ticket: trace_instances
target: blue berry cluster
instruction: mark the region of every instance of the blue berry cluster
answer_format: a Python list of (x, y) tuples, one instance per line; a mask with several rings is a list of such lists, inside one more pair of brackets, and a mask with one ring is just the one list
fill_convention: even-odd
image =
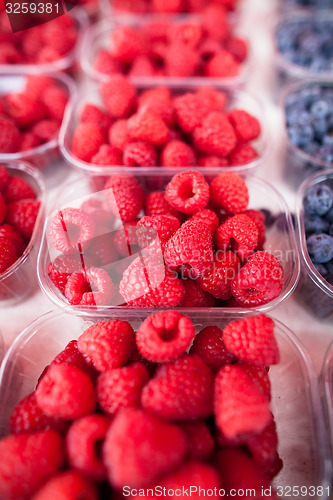
[(329, 8), (333, 6), (333, 0), (287, 0), (287, 4), (294, 6), (301, 7), (306, 7), (325, 8)]
[(279, 26), (276, 33), (278, 50), (281, 52), (286, 60), (294, 64), (308, 69), (312, 72), (333, 72), (333, 23), (331, 19), (319, 18), (314, 17), (309, 19), (290, 19)]
[[(290, 140), (293, 144), (318, 161), (323, 161), (333, 164), (333, 87), (325, 87), (315, 84), (304, 87), (286, 97), (285, 106), (286, 124), (288, 133)], [(332, 39), (332, 48), (333, 46), (333, 37)]]
[(313, 263), (321, 275), (331, 284), (333, 284), (333, 186), (326, 183), (321, 183), (310, 188), (306, 193), (303, 201), (304, 213), (304, 226), (307, 239), (306, 242), (309, 255)]

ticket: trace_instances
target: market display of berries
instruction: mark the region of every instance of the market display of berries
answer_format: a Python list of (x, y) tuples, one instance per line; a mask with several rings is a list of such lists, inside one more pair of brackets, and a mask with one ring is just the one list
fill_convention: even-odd
[(260, 157), (255, 141), (261, 136), (261, 126), (259, 120), (251, 113), (241, 108), (233, 107), (231, 100), (223, 91), (207, 86), (179, 94), (163, 86), (139, 92), (129, 79), (123, 76), (115, 75), (106, 83), (100, 86), (101, 105), (85, 103), (80, 111), (79, 122), (72, 136), (70, 154), (74, 157), (94, 165), (100, 166), (155, 167), (191, 167), (195, 166), (210, 167), (240, 166), (254, 161)]
[(47, 273), (51, 281), (72, 306), (106, 306), (125, 304), (138, 307), (205, 307), (237, 305), (243, 307), (261, 306), (277, 298), (284, 287), (284, 272), (278, 258), (264, 250), (265, 234), (265, 215), (262, 211), (248, 209), (249, 197), (247, 186), (242, 177), (231, 171), (223, 171), (209, 183), (199, 171), (188, 170), (174, 175), (163, 189), (147, 193), (145, 188), (136, 177), (126, 174), (116, 174), (107, 178), (103, 190), (87, 199), (78, 208), (70, 207), (63, 208), (50, 217), (46, 236), (49, 247), (57, 251), (57, 256), (49, 261)]
[(269, 367), (278, 363), (280, 356), (274, 332), (274, 321), (263, 314), (230, 321), (219, 326), (207, 325), (197, 333), (191, 318), (171, 309), (146, 317), (135, 333), (129, 321), (117, 319), (100, 321), (88, 327), (76, 340), (72, 340), (43, 371), (33, 392), (16, 404), (9, 419), (10, 434), (0, 440), (1, 455), (7, 459), (0, 462), (0, 495), (2, 500), (42, 500), (60, 498), (104, 499), (119, 494), (123, 489), (164, 487), (168, 490), (190, 485), (216, 491), (215, 497), (226, 496), (233, 490), (251, 488), (256, 490), (256, 498), (262, 498), (262, 488), (272, 488), (270, 498), (276, 498), (271, 482), (284, 465), (278, 453), (278, 439), (275, 421), (270, 405), (271, 395)]
[(125, 74), (131, 77), (194, 77), (201, 76), (211, 78), (237, 78), (242, 72), (242, 63), (246, 61), (248, 53), (248, 42), (235, 33), (224, 7), (217, 4), (212, 4), (204, 8), (199, 18), (173, 21), (165, 19), (152, 19), (145, 23), (131, 24), (122, 24), (115, 21), (115, 26), (110, 32), (108, 45), (100, 47), (93, 62), (93, 68), (97, 73), (109, 75), (120, 74)]
[(157, 14), (166, 13), (170, 14), (185, 13), (194, 13), (201, 12), (207, 4), (222, 6), (228, 11), (233, 11), (238, 7), (239, 0), (210, 0), (206, 1), (200, 0), (110, 0), (110, 3), (114, 11), (139, 13), (141, 14), (146, 13), (153, 13)]
[(0, 154), (5, 154), (19, 152), (26, 152), (52, 140), (57, 138), (63, 116), (68, 100), (68, 92), (57, 80), (49, 76), (37, 75), (27, 75), (24, 89), (23, 90), (0, 95)]
[(26, 180), (17, 175), (11, 175), (8, 169), (4, 165), (0, 165), (0, 276), (8, 270), (21, 256), (25, 250), (31, 238), (39, 210), (41, 202), (37, 200), (36, 193)]

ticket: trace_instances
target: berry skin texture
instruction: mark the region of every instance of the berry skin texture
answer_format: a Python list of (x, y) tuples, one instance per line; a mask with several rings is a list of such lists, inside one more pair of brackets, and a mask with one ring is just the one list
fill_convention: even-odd
[(33, 497), (32, 500), (47, 500), (52, 499), (57, 500), (67, 499), (98, 500), (98, 495), (96, 487), (93, 483), (78, 472), (73, 470), (67, 470), (50, 478)]
[(161, 154), (161, 161), (160, 159), (161, 166), (168, 167), (192, 167), (196, 165), (196, 156), (194, 151), (189, 145), (182, 141), (178, 140), (172, 140), (167, 143), (163, 150)]
[(50, 477), (59, 470), (64, 461), (64, 457), (62, 440), (59, 434), (52, 430), (33, 433), (25, 433), (17, 435), (11, 435), (4, 438), (0, 441), (0, 452), (2, 457), (6, 457), (6, 460), (2, 460), (0, 464), (0, 496), (3, 500), (20, 499), (29, 499), (38, 488)]
[(92, 157), (96, 154), (105, 141), (104, 135), (101, 129), (97, 124), (89, 122), (83, 122), (78, 125), (73, 135), (71, 147), (71, 154), (76, 157), (83, 161), (88, 162), (90, 161)]
[(10, 177), (7, 183), (6, 188), (4, 191), (4, 198), (7, 204), (23, 199), (36, 199), (36, 194), (29, 184), (22, 178), (14, 175)]
[(219, 430), (229, 439), (233, 439), (243, 433), (255, 433), (262, 432), (270, 421), (271, 415), (268, 401), (262, 391), (245, 370), (237, 365), (226, 365), (221, 368), (216, 375), (214, 389), (214, 412), (216, 424)]
[(231, 53), (226, 50), (220, 50), (209, 60), (205, 68), (205, 77), (211, 77), (216, 78), (221, 77), (225, 78), (230, 77), (237, 77), (239, 74), (239, 65), (238, 63), (231, 54)]
[(145, 49), (144, 41), (139, 30), (130, 26), (122, 25), (118, 25), (112, 32), (110, 39), (110, 54), (117, 60), (125, 64), (129, 64), (133, 62), (138, 56), (142, 55)]
[(313, 262), (318, 263), (327, 263), (333, 259), (333, 236), (323, 233), (313, 234), (307, 238), (306, 243), (308, 252), (310, 257)]
[(107, 166), (112, 165), (122, 165), (122, 155), (120, 151), (116, 148), (107, 144), (102, 144), (98, 150), (96, 154), (91, 157), (91, 163), (98, 165), (103, 165)]
[(142, 406), (147, 409), (161, 416), (170, 420), (190, 420), (209, 417), (212, 413), (213, 390), (214, 376), (211, 370), (205, 364), (197, 354), (183, 356), (173, 362), (161, 365), (156, 371), (154, 376), (145, 386), (142, 392)]
[(114, 368), (118, 368), (124, 365), (129, 359), (135, 346), (135, 339), (133, 329), (128, 322), (119, 320), (106, 321), (108, 322), (101, 321), (85, 330), (78, 340), (78, 349), (93, 365), (97, 371), (102, 372)]
[(72, 365), (64, 364), (55, 364), (50, 366), (37, 387), (35, 393), (37, 403), (46, 415), (53, 417), (57, 417), (67, 419), (73, 419), (82, 417), (94, 411), (96, 407), (96, 396), (94, 387), (90, 378), (86, 373)]
[(196, 280), (186, 279), (188, 280), (183, 280), (183, 285), (185, 289), (185, 294), (183, 299), (179, 305), (181, 307), (205, 307), (207, 308), (214, 307), (216, 303), (216, 299), (209, 293), (203, 290), (199, 285)]
[(136, 407), (140, 406), (142, 388), (149, 379), (149, 374), (146, 367), (140, 361), (127, 366), (104, 371), (98, 378), (97, 383), (97, 396), (99, 405), (103, 412), (109, 415), (113, 415), (123, 408)]
[(192, 216), (191, 219), (193, 221), (197, 221), (199, 220), (203, 222), (208, 225), (211, 230), (212, 234), (214, 235), (219, 226), (219, 221), (218, 217), (214, 211), (208, 209), (204, 209), (204, 210), (199, 211)]
[(124, 118), (128, 117), (133, 108), (136, 98), (136, 90), (130, 80), (123, 76), (119, 75), (113, 75), (107, 80), (109, 81), (101, 85), (100, 92), (103, 102), (107, 110), (110, 114), (112, 118)]
[(264, 251), (259, 251), (250, 257), (246, 263), (232, 281), (231, 288), (232, 294), (236, 299), (238, 303), (245, 307), (261, 305), (269, 302), (277, 298), (283, 289), (284, 279), (284, 274), (283, 269), (276, 257)]
[(244, 260), (252, 254), (258, 243), (258, 230), (254, 220), (243, 214), (238, 214), (226, 220), (217, 230), (216, 237), (217, 246), (219, 249), (224, 251), (228, 249), (231, 241), (236, 241), (236, 252), (240, 259)]
[[(168, 240), (179, 228), (180, 224), (179, 220), (175, 217), (170, 215), (155, 215), (151, 216), (145, 216), (140, 219), (136, 227), (152, 228), (157, 234), (160, 238), (164, 240)], [(138, 232), (138, 240), (142, 239), (139, 230)], [(147, 242), (147, 236), (144, 240), (145, 246)], [(143, 236), (145, 236), (145, 232), (143, 232)], [(153, 240), (156, 238), (153, 236)], [(141, 246), (141, 242), (139, 241)]]
[(28, 127), (32, 125), (38, 121), (44, 118), (45, 114), (45, 110), (40, 102), (33, 99), (25, 93), (13, 93), (6, 96), (5, 103), (8, 115), (16, 122), (18, 126), (23, 128)]
[(6, 189), (10, 179), (11, 178), (9, 172), (4, 166), (0, 164), (0, 192), (3, 193), (4, 193)]
[(240, 267), (240, 260), (233, 252), (229, 251), (224, 252), (222, 251), (218, 251), (214, 255), (213, 267), (209, 270), (201, 277), (199, 277), (198, 281), (201, 288), (215, 297), (219, 299), (226, 300), (232, 296), (231, 291), (231, 283), (238, 271)]
[(10, 239), (6, 238), (0, 237), (0, 274), (5, 272), (17, 259), (17, 255), (16, 248), (14, 244)]
[(25, 240), (30, 240), (33, 232), (40, 207), (40, 202), (35, 200), (25, 199), (11, 203), (7, 205), (7, 211), (6, 222), (11, 225), (23, 235), (27, 239)]
[(249, 195), (247, 187), (243, 179), (235, 172), (225, 171), (227, 172), (221, 172), (212, 182), (210, 186), (210, 192), (211, 200), (216, 207), (222, 208), (229, 213), (237, 213), (246, 210), (249, 200)]
[(123, 162), (125, 166), (141, 166), (145, 167), (156, 166), (157, 162), (157, 155), (155, 149), (152, 145), (147, 142), (140, 141), (136, 141), (130, 143), (125, 146), (123, 154)]
[(204, 420), (194, 420), (194, 421), (181, 422), (181, 427), (186, 436), (187, 440), (187, 456), (189, 459), (202, 460), (208, 460), (212, 454), (215, 446), (215, 442), (213, 437), (208, 426)]
[(146, 197), (144, 205), (144, 211), (147, 216), (160, 215), (172, 215), (182, 221), (183, 216), (180, 212), (175, 209), (165, 200), (164, 196), (164, 192), (160, 191), (156, 191), (148, 194)]
[(104, 458), (108, 471), (108, 477), (112, 486), (117, 489), (121, 489), (124, 485), (128, 485), (132, 488), (143, 487), (150, 484), (159, 476), (178, 466), (182, 461), (186, 453), (186, 439), (181, 429), (176, 425), (168, 422), (142, 409), (128, 408), (118, 413), (115, 417), (105, 439), (103, 450)]
[(67, 298), (71, 305), (92, 306), (100, 306), (109, 305), (114, 294), (114, 286), (112, 281), (107, 272), (103, 269), (93, 267), (88, 269), (84, 269), (83, 272), (72, 273), (68, 278), (65, 287), (65, 297)]
[(128, 119), (127, 126), (128, 135), (132, 139), (140, 141), (144, 141), (154, 146), (159, 146), (165, 144), (169, 138), (169, 129), (161, 117), (147, 110), (141, 110), (141, 111), (133, 115)]
[(92, 217), (80, 209), (74, 208), (65, 208), (57, 213), (50, 222), (48, 231), (50, 240), (54, 247), (61, 252), (67, 254), (72, 254), (77, 252), (81, 253), (89, 245), (89, 241), (93, 238), (95, 231), (95, 223)]
[(223, 331), (223, 338), (226, 346), (229, 351), (241, 360), (261, 366), (268, 366), (279, 363), (279, 350), (274, 335), (274, 323), (272, 319), (264, 315), (260, 315), (233, 321), (226, 326)]
[(0, 153), (13, 153), (17, 151), (19, 147), (20, 139), (20, 132), (16, 124), (11, 119), (6, 117), (7, 116), (0, 115)]
[(112, 124), (112, 120), (108, 114), (97, 106), (96, 105), (87, 103), (83, 108), (80, 115), (80, 119), (82, 123), (93, 123), (97, 125), (101, 130), (107, 132)]
[(166, 201), (174, 208), (185, 214), (192, 214), (204, 209), (209, 199), (209, 187), (204, 177), (200, 172), (188, 170), (188, 171), (179, 173), (173, 176), (173, 177), (166, 187), (165, 196)]
[(140, 326), (136, 334), (136, 343), (139, 350), (143, 357), (153, 362), (162, 362), (173, 361), (186, 352), (195, 336), (195, 329), (192, 322), (188, 317), (181, 314), (177, 311), (168, 310), (152, 315), (146, 319)]
[(234, 109), (229, 113), (228, 117), (231, 123), (234, 128), (238, 141), (243, 142), (248, 142), (257, 138), (260, 134), (260, 124), (258, 120), (253, 116), (243, 110), (238, 109)]
[(143, 207), (145, 195), (143, 188), (137, 179), (132, 176), (124, 174), (120, 174), (109, 177), (105, 185), (105, 191), (104, 193), (107, 206), (114, 215), (119, 217), (124, 222), (129, 222), (135, 219)]
[(174, 106), (176, 119), (179, 126), (185, 133), (192, 133), (196, 127), (200, 126), (204, 118), (211, 110), (209, 106), (205, 102), (198, 94), (188, 93), (175, 98), (173, 102)]
[(83, 260), (83, 256), (74, 255), (60, 254), (54, 261), (49, 263), (48, 270), (48, 275), (54, 285), (64, 294), (67, 281), (71, 274), (81, 271), (89, 262), (86, 256)]
[(224, 113), (217, 111), (213, 111), (206, 116), (203, 120), (201, 126), (195, 128), (193, 135), (194, 144), (197, 150), (208, 155), (216, 155), (222, 157), (228, 156), (236, 146), (237, 140), (234, 130), (227, 117)]
[(255, 160), (259, 157), (258, 153), (254, 147), (247, 143), (243, 144), (238, 144), (231, 154), (229, 158), (229, 162), (231, 166), (237, 166), (244, 165), (250, 163)]
[[(211, 465), (205, 462), (197, 460), (190, 460), (185, 462), (177, 469), (162, 479), (161, 486), (166, 488), (166, 491), (172, 491), (175, 493), (170, 495), (171, 498), (177, 498), (176, 492), (180, 489), (180, 491), (188, 491), (194, 484), (198, 489), (196, 493), (191, 492), (191, 498), (198, 500), (201, 498), (199, 487), (203, 491), (219, 491), (221, 483), (216, 469)], [(215, 498), (219, 497), (215, 494)]]
[(235, 356), (229, 352), (224, 343), (222, 330), (216, 326), (207, 326), (201, 330), (195, 338), (192, 346), (190, 350), (190, 354), (198, 354), (204, 362), (213, 372), (217, 372), (223, 365), (232, 363), (236, 360)]

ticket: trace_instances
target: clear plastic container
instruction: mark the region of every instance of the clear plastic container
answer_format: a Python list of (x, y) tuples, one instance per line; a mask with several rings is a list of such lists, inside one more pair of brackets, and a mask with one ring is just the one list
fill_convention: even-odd
[[(58, 143), (58, 136), (50, 141), (28, 150), (14, 153), (0, 153), (0, 162), (22, 161), (26, 161), (31, 163), (40, 169), (45, 168), (48, 164), (59, 156)], [(24, 89), (27, 76), (27, 73), (23, 74), (10, 74), (0, 76), (0, 96), (13, 92), (19, 92)], [(69, 99), (75, 91), (75, 83), (68, 75), (62, 74), (54, 74), (50, 75), (57, 85), (64, 89), (68, 93)]]
[(306, 240), (306, 236), (304, 228), (304, 221), (303, 200), (306, 192), (311, 186), (329, 183), (333, 188), (333, 169), (326, 172), (322, 171), (312, 176), (301, 184), (297, 194), (296, 220), (297, 224), (297, 237), (300, 254), (301, 266), (300, 281), (295, 295), (304, 306), (315, 315), (321, 318), (332, 317), (333, 311), (333, 286), (327, 282), (315, 267), (311, 260), (307, 250)]
[[(90, 82), (75, 92), (70, 100), (65, 113), (59, 136), (59, 144), (61, 153), (68, 164), (82, 172), (89, 174), (100, 174), (104, 175), (106, 167), (85, 162), (73, 156), (71, 152), (71, 145), (74, 132), (79, 123), (80, 114), (85, 104), (89, 103), (94, 104), (104, 109), (103, 103), (99, 93), (100, 84)], [(254, 115), (259, 121), (261, 125), (261, 133), (259, 138), (250, 142), (257, 151), (259, 155), (256, 159), (244, 165), (223, 167), (225, 169), (234, 170), (241, 174), (252, 172), (268, 158), (270, 144), (269, 141), (269, 129), (265, 117), (265, 112), (260, 102), (247, 93), (237, 90), (228, 90), (213, 85), (209, 85), (225, 92), (227, 96), (227, 108), (240, 108), (245, 110)], [(124, 173), (151, 175), (159, 174), (162, 167), (142, 167), (110, 166), (110, 168), (119, 169)], [(195, 88), (188, 82), (182, 86), (175, 86), (168, 84), (174, 94), (180, 95), (190, 91)], [(221, 167), (201, 167), (190, 167), (202, 171), (208, 174), (216, 174), (221, 171)], [(163, 172), (172, 175), (176, 172), (174, 167), (163, 167)], [(136, 85), (138, 92), (142, 91), (153, 86)], [(188, 170), (189, 167), (177, 167), (177, 171)]]
[[(81, 67), (87, 76), (95, 81), (101, 82), (108, 81), (109, 76), (94, 69), (94, 63), (98, 54), (102, 49), (108, 50), (110, 42), (110, 37), (116, 26), (125, 25), (138, 28), (152, 22), (172, 21), (173, 24), (177, 23), (188, 22), (197, 24), (200, 23), (200, 17), (192, 15), (188, 16), (174, 16), (170, 15), (158, 16), (150, 15), (146, 16), (124, 15), (114, 15), (107, 20), (104, 19), (88, 28), (82, 43), (80, 58)], [(206, 85), (210, 83), (232, 89), (243, 87), (246, 83), (252, 67), (251, 60), (251, 52), (249, 46), (249, 52), (246, 61), (240, 64), (240, 75), (233, 77), (224, 77), (208, 78), (204, 76), (182, 77), (131, 77), (132, 81), (139, 85), (169, 85), (173, 87), (185, 85), (198, 86)], [(234, 25), (234, 34), (237, 35), (237, 25)], [(238, 33), (240, 37), (243, 33)]]
[(20, 162), (13, 162), (5, 163), (1, 162), (9, 171), (13, 175), (18, 176), (25, 180), (32, 187), (41, 203), (33, 232), (30, 240), (25, 250), (19, 259), (3, 273), (0, 276), (0, 307), (5, 307), (21, 301), (27, 296), (36, 288), (37, 284), (36, 266), (37, 256), (41, 239), (45, 207), (45, 187), (43, 179), (38, 171), (28, 163), (22, 161)]
[(77, 62), (82, 41), (83, 35), (88, 26), (88, 17), (86, 13), (83, 9), (77, 7), (71, 11), (69, 15), (74, 18), (77, 24), (78, 30), (77, 40), (72, 50), (60, 59), (44, 64), (0, 64), (0, 75), (9, 75), (35, 74), (39, 75), (56, 73), (64, 71), (69, 72), (76, 72), (77, 68)]
[[(283, 198), (270, 184), (259, 178), (250, 175), (246, 180), (250, 198), (249, 209), (266, 209), (270, 211), (272, 221), (267, 225), (264, 249), (275, 256), (281, 263), (285, 277), (283, 289), (278, 297), (270, 302), (257, 307), (256, 310), (267, 311), (281, 304), (293, 291), (297, 283), (299, 272), (299, 259), (294, 231), (290, 214)], [(67, 207), (79, 208), (84, 202), (92, 198), (103, 202), (103, 192), (96, 186), (100, 181), (100, 177), (93, 177), (71, 183), (60, 191), (45, 223), (42, 243), (38, 259), (38, 277), (41, 288), (54, 303), (61, 307), (68, 307), (68, 301), (54, 285), (48, 275), (48, 265), (61, 253), (54, 248), (49, 238), (49, 224), (55, 214)], [(159, 175), (150, 176), (144, 175), (136, 177), (145, 188), (147, 193), (158, 190), (163, 190), (172, 177), (160, 170)], [(107, 271), (112, 278), (114, 283), (118, 282), (120, 270), (127, 268), (134, 258), (142, 254), (136, 249), (130, 254), (118, 258), (107, 266)], [(100, 310), (117, 309), (123, 309), (124, 298), (116, 293), (109, 306), (99, 306)], [(106, 229), (104, 225), (99, 236), (115, 232), (120, 227), (120, 220), (115, 217), (112, 229)], [(241, 305), (236, 308), (218, 307), (209, 309), (222, 311), (229, 310), (242, 311)], [(164, 271), (164, 266), (162, 252), (156, 256), (161, 265), (160, 269)], [(104, 171), (106, 175), (111, 175), (115, 172), (109, 169)], [(81, 306), (70, 306), (75, 310), (82, 310)], [(81, 262), (87, 255), (82, 251)], [(197, 308), (195, 310), (204, 314), (203, 309)], [(193, 310), (184, 307), (184, 311)], [(89, 266), (95, 266), (93, 261)]]
[(324, 360), (321, 375), (321, 384), (323, 403), (325, 414), (327, 426), (330, 432), (330, 439), (328, 443), (328, 447), (332, 462), (333, 464), (333, 340), (328, 347)]
[[(273, 485), (284, 487), (302, 486), (307, 489), (303, 498), (313, 498), (310, 487), (322, 487), (322, 495), (317, 494), (316, 498), (328, 499), (331, 476), (331, 464), (327, 455), (326, 441), (327, 437), (322, 412), (316, 376), (311, 360), (307, 352), (295, 335), (281, 323), (275, 320), (275, 333), (281, 356), (280, 363), (272, 367), (269, 371), (272, 389), (272, 410), (275, 417), (279, 439), (279, 453), (284, 462), (284, 467), (275, 479)], [(0, 371), (0, 406), (3, 410), (0, 421), (0, 435), (5, 435), (8, 431), (7, 423), (12, 410), (17, 402), (34, 390), (37, 381), (44, 368), (66, 345), (70, 340), (75, 339), (89, 326), (99, 320), (120, 318), (129, 321), (135, 330), (147, 314), (143, 311), (136, 313), (127, 310), (100, 315), (76, 315), (63, 312), (48, 313), (37, 320), (25, 329), (11, 346), (6, 355)], [(206, 312), (204, 316), (189, 314), (195, 324), (197, 332), (207, 325), (216, 325), (222, 328), (230, 321), (249, 314), (210, 312)]]

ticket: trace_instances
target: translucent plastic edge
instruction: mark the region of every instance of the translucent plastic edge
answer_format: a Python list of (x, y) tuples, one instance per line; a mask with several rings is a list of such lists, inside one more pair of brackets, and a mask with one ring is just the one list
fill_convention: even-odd
[(321, 290), (323, 292), (333, 299), (333, 285), (330, 285), (317, 270), (312, 262), (308, 253), (306, 242), (306, 238), (304, 226), (304, 222), (303, 199), (306, 192), (310, 187), (323, 182), (329, 179), (333, 180), (333, 169), (321, 171), (312, 175), (303, 182), (297, 191), (296, 200), (296, 231), (302, 267), (312, 280)]
[(15, 262), (12, 266), (11, 266), (2, 274), (0, 274), (0, 283), (4, 281), (16, 272), (19, 267), (26, 261), (32, 249), (38, 238), (38, 234), (41, 232), (43, 221), (45, 216), (46, 194), (46, 189), (44, 181), (38, 169), (29, 163), (23, 161), (17, 162), (14, 161), (7, 164), (3, 165), (14, 173), (17, 171), (21, 171), (29, 177), (33, 178), (37, 185), (39, 190), (37, 194), (37, 200), (40, 201), (40, 206), (34, 227), (33, 232), (28, 244), (23, 253)]
[[(49, 210), (45, 219), (42, 238), (37, 261), (37, 274), (39, 286), (45, 295), (55, 304), (62, 309), (66, 308), (76, 314), (89, 315), (93, 311), (100, 311), (100, 315), (108, 311), (119, 311), (130, 310), (136, 312), (148, 311), (153, 314), (157, 309), (152, 307), (146, 308), (133, 307), (129, 308), (122, 306), (97, 306), (85, 307), (71, 306), (66, 302), (64, 297), (62, 297), (55, 292), (54, 286), (47, 276), (45, 246), (47, 238), (48, 220), (51, 213), (60, 209), (55, 201)], [(298, 283), (300, 275), (300, 262), (298, 248), (294, 229), (290, 212), (285, 200), (277, 189), (264, 179), (252, 175), (246, 179), (264, 187), (268, 188), (277, 199), (282, 212), (285, 214), (290, 242), (290, 250), (294, 258), (292, 272), (287, 281), (285, 290), (277, 298), (270, 302), (257, 307), (249, 309), (252, 313), (270, 311), (278, 306), (288, 298), (294, 291)], [(209, 308), (189, 307), (176, 307), (175, 309), (183, 313), (193, 313), (197, 314), (201, 317), (207, 313), (212, 314), (217, 311), (220, 313), (241, 314), (247, 309), (240, 307), (213, 307)], [(76, 179), (67, 185), (68, 189), (86, 181)], [(105, 169), (105, 175), (113, 175), (116, 173), (111, 169)], [(60, 188), (59, 195), (63, 194), (64, 188)], [(162, 308), (162, 310), (171, 309), (168, 307)], [(167, 175), (164, 171), (159, 175)], [(55, 196), (54, 200), (58, 200), (58, 196)]]
[[(89, 175), (93, 174), (106, 175), (114, 174), (117, 170), (122, 173), (146, 175), (175, 175), (175, 167), (128, 167), (120, 165), (116, 166), (100, 166), (85, 162), (77, 158), (73, 157), (66, 144), (68, 142), (69, 130), (73, 117), (82, 103), (86, 102), (86, 96), (92, 91), (98, 94), (100, 85), (96, 82), (86, 83), (82, 88), (75, 91), (67, 104), (59, 134), (59, 146), (61, 154), (66, 162), (74, 168)], [(200, 166), (188, 167), (177, 167), (177, 172), (185, 171), (189, 169), (196, 170), (209, 174), (217, 174), (222, 171), (231, 170), (243, 175), (253, 171), (269, 157), (270, 147), (269, 136), (268, 132), (269, 128), (266, 113), (263, 104), (259, 98), (254, 96), (250, 93), (241, 91), (237, 89), (229, 89), (206, 81), (205, 79), (204, 84), (225, 92), (233, 99), (238, 97), (251, 101), (258, 107), (260, 114), (259, 120), (261, 125), (261, 134), (263, 145), (259, 156), (256, 160), (244, 165), (220, 167), (204, 167)], [(171, 86), (168, 82), (164, 83), (172, 90), (177, 87), (180, 91), (195, 89), (197, 85), (192, 85), (183, 81), (180, 85)], [(152, 82), (148, 85), (136, 85), (137, 90), (143, 90), (148, 87), (159, 87)]]

